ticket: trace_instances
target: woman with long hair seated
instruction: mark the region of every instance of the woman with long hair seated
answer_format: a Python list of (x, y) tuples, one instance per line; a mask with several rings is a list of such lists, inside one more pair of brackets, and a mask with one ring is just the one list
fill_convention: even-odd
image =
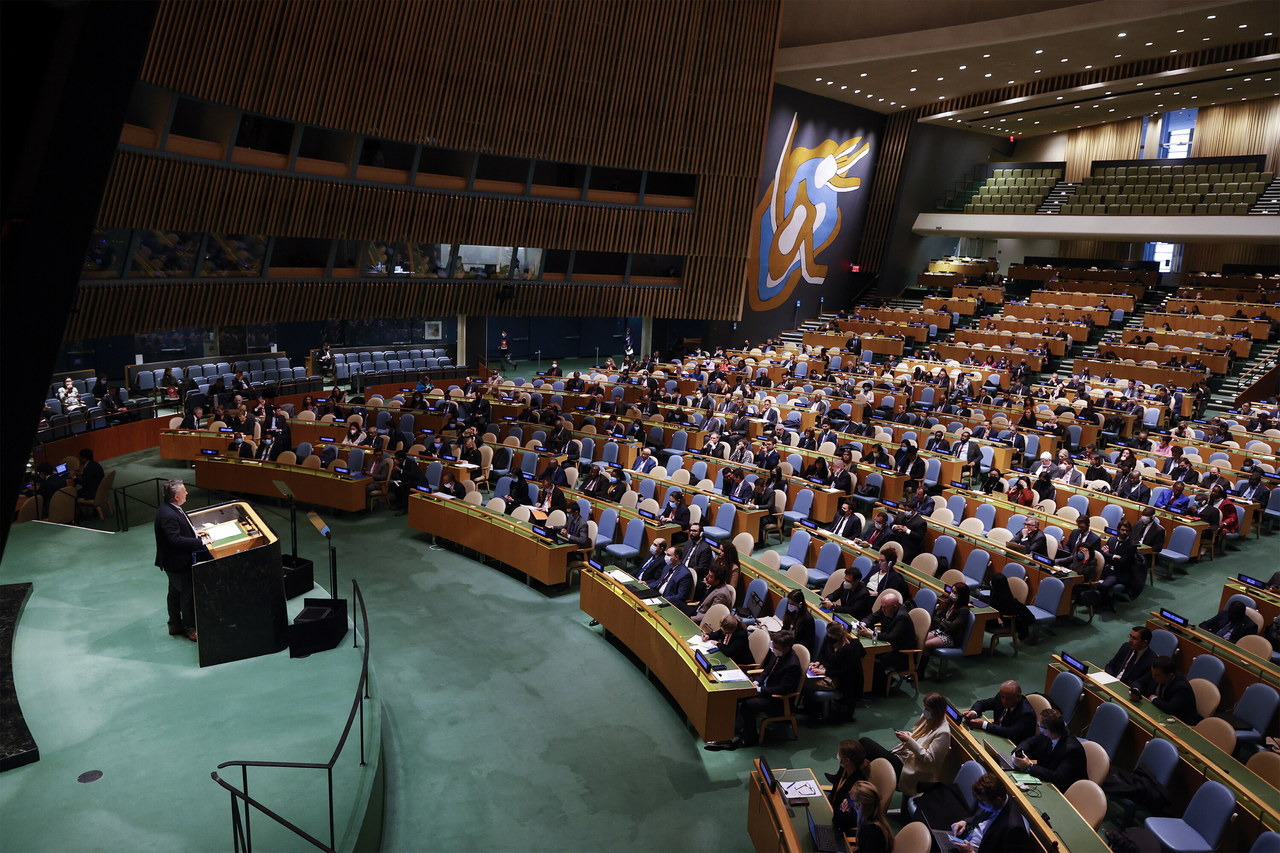
[(950, 593), (944, 594), (935, 607), (931, 629), (926, 638), (925, 649), (948, 648), (957, 648), (963, 642), (965, 630), (968, 626), (968, 615), (970, 611), (970, 590), (967, 583), (959, 582), (952, 586)]
[(837, 829), (855, 838), (857, 853), (890, 853), (893, 849), (893, 833), (885, 816), (884, 805), (875, 787), (868, 781), (858, 781), (852, 786), (849, 796), (835, 809), (834, 824)]
[(911, 730), (894, 732), (898, 743), (889, 750), (867, 737), (859, 739), (869, 759), (884, 758), (893, 765), (898, 779), (898, 790), (909, 796), (917, 794), (922, 783), (937, 781), (950, 750), (951, 736), (946, 714), (947, 699), (935, 691), (924, 696), (922, 711)]

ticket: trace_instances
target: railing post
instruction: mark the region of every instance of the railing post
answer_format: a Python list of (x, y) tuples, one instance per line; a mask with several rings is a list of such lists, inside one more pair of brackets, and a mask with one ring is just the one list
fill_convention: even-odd
[(365, 702), (359, 702), (359, 718), (360, 740), (360, 766), (366, 766), (365, 745), (364, 714), (363, 706)]
[(252, 846), (251, 837), (251, 810), (248, 806), (247, 801), (249, 794), (249, 790), (247, 773), (248, 767), (242, 764), (242, 789), (243, 793), (246, 798), (246, 806), (243, 830), (245, 838), (245, 847), (246, 853), (251, 853)]
[(334, 809), (333, 784), (333, 777), (332, 766), (326, 769), (328, 792), (329, 818), (329, 845), (331, 849), (335, 849)]

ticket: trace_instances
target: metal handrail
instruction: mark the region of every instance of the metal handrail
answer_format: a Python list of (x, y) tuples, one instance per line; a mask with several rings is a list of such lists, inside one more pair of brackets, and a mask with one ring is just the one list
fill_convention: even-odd
[[(321, 850), (335, 851), (334, 799), (333, 794), (333, 769), (345, 746), (353, 725), (358, 719), (360, 736), (360, 766), (366, 766), (365, 739), (364, 701), (370, 698), (368, 684), (369, 660), (369, 639), (367, 610), (358, 582), (352, 578), (353, 596), (359, 607), (365, 642), (360, 675), (352, 704), (340, 737), (329, 760), (323, 763), (307, 762), (282, 762), (235, 760), (222, 763), (210, 774), (213, 781), (229, 792), (231, 798), (233, 842), (236, 853), (252, 853), (252, 841), (250, 821), (251, 809), (259, 812)], [(248, 772), (249, 767), (263, 767), (325, 770), (327, 779), (329, 830), (328, 845), (297, 826), (249, 795)], [(217, 771), (228, 767), (241, 767), (241, 789), (221, 778)], [(359, 648), (359, 631), (353, 631), (353, 647)]]

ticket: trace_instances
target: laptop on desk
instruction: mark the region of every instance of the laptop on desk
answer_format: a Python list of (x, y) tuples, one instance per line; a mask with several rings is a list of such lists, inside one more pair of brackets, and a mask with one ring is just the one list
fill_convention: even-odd
[(840, 853), (847, 849), (842, 836), (831, 824), (818, 824), (815, 820), (811, 811), (806, 804), (805, 809), (811, 838), (815, 848), (820, 853)]

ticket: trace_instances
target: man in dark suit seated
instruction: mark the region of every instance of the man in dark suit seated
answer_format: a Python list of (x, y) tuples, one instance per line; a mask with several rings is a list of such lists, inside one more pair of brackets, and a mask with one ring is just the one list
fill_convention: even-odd
[(870, 637), (878, 631), (879, 639), (890, 644), (895, 651), (882, 653), (877, 657), (876, 664), (877, 670), (898, 671), (906, 665), (907, 659), (903, 651), (917, 648), (917, 639), (914, 625), (903, 605), (902, 594), (895, 590), (891, 590), (883, 595), (880, 602), (881, 609), (871, 613), (859, 633), (865, 637)]
[(891, 527), (891, 540), (900, 544), (903, 549), (903, 561), (908, 563), (921, 553), (927, 525), (925, 520), (913, 506), (896, 516)]
[(852, 493), (853, 489), (851, 476), (845, 467), (843, 460), (837, 458), (831, 461), (831, 473), (828, 484), (832, 488), (846, 494)]
[(723, 618), (720, 629), (704, 635), (704, 639), (716, 645), (718, 651), (722, 652), (740, 666), (753, 666), (755, 661), (750, 649), (748, 632), (741, 624), (741, 620), (734, 614), (730, 613)]
[(741, 700), (738, 705), (737, 724), (738, 737), (728, 742), (709, 742), (704, 748), (710, 750), (733, 750), (745, 747), (750, 748), (758, 745), (758, 714), (775, 715), (782, 710), (782, 696), (794, 694), (800, 690), (804, 677), (798, 656), (794, 653), (795, 637), (791, 631), (779, 631), (771, 636), (771, 652), (765, 659), (762, 673), (753, 679), (759, 695)]
[(179, 429), (188, 430), (201, 430), (205, 429), (204, 414), (202, 406), (196, 406), (188, 412), (179, 425)]
[[(1036, 725), (1035, 711), (1025, 697), (1018, 682), (1010, 680), (1001, 684), (998, 694), (991, 698), (975, 702), (968, 711), (964, 712), (963, 717), (970, 728), (979, 729), (1003, 737), (1016, 743), (1025, 740), (1034, 733)], [(990, 720), (985, 719), (983, 715), (988, 711), (993, 712)]]
[(974, 781), (972, 790), (977, 808), (973, 815), (952, 825), (952, 834), (964, 840), (953, 849), (967, 853), (1022, 853), (1032, 847), (1025, 821), (1013, 799), (1009, 795), (1002, 775), (988, 772)]
[(1083, 746), (1078, 739), (1067, 731), (1061, 712), (1053, 708), (1048, 708), (1040, 712), (1038, 733), (1019, 743), (1012, 758), (1016, 769), (1053, 784), (1060, 790), (1065, 791), (1074, 782), (1087, 778), (1087, 757)]
[(849, 539), (857, 539), (861, 534), (861, 525), (858, 519), (854, 514), (854, 508), (851, 501), (846, 500), (841, 502), (839, 512), (826, 529), (834, 535)]
[(1107, 673), (1117, 678), (1126, 685), (1137, 688), (1144, 693), (1151, 692), (1145, 688), (1152, 685), (1150, 681), (1151, 664), (1157, 657), (1149, 647), (1152, 632), (1144, 626), (1134, 626), (1130, 631), (1128, 641), (1120, 647), (1104, 668)]
[(682, 559), (680, 549), (673, 545), (665, 550), (665, 567), (657, 578), (648, 584), (652, 590), (677, 606), (681, 605), (691, 596), (693, 588), (692, 575)]
[(1027, 518), (1021, 530), (1011, 538), (1006, 546), (1010, 549), (1029, 554), (1038, 554), (1042, 556), (1047, 556), (1047, 542), (1045, 534), (1039, 528), (1039, 521), (1034, 518)]
[(863, 582), (861, 570), (851, 566), (844, 569), (844, 580), (840, 588), (832, 592), (830, 596), (822, 601), (822, 607), (861, 621), (869, 616), (874, 603), (873, 597)]
[(714, 555), (710, 545), (703, 536), (703, 525), (699, 523), (691, 523), (689, 527), (689, 537), (685, 546), (684, 563), (700, 578), (705, 578), (707, 570), (710, 566)]
[(656, 538), (651, 544), (648, 558), (635, 575), (637, 579), (649, 584), (660, 578), (665, 571), (665, 560), (667, 544), (666, 539)]
[(1257, 633), (1257, 626), (1247, 615), (1245, 602), (1238, 599), (1228, 603), (1227, 607), (1213, 617), (1201, 623), (1199, 627), (1232, 643), (1238, 643), (1242, 637)]
[(1168, 656), (1159, 656), (1152, 662), (1147, 698), (1162, 713), (1173, 716), (1192, 726), (1200, 722), (1202, 718), (1197, 710), (1195, 694), (1188, 680), (1179, 672), (1172, 658)]

